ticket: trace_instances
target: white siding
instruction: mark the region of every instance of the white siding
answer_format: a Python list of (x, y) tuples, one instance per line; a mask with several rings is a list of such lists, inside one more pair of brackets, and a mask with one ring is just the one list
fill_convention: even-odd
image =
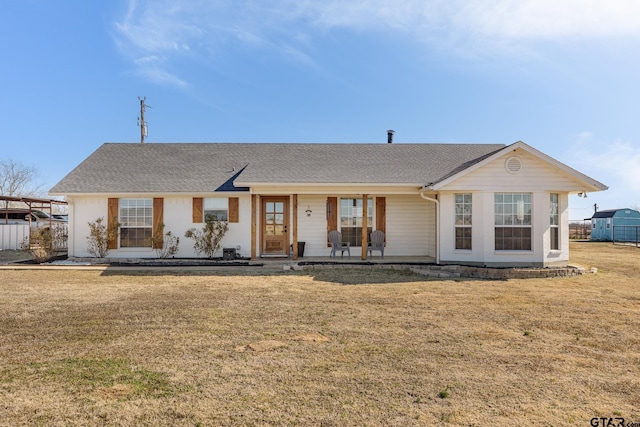
[[(327, 246), (326, 196), (314, 195), (298, 195), (298, 241), (305, 241), (305, 246), (304, 257), (328, 256), (331, 250)], [(308, 207), (312, 212), (309, 218), (305, 211)], [(352, 256), (356, 254), (352, 252)]]
[[(417, 193), (413, 195), (397, 195), (381, 196), (386, 198), (386, 241), (385, 256), (435, 256), (435, 204), (424, 200)], [(298, 195), (298, 241), (305, 241), (305, 257), (312, 256), (329, 256), (330, 249), (327, 245), (326, 200), (328, 196), (310, 195)], [(352, 251), (351, 256), (360, 256), (361, 252), (359, 248)], [(312, 211), (311, 216), (307, 217), (305, 211), (309, 207)], [(373, 229), (375, 229), (375, 205), (374, 201), (374, 216)]]
[(435, 256), (435, 203), (424, 200), (417, 194), (413, 196), (387, 196), (386, 201), (386, 235), (387, 245), (385, 249), (385, 255), (396, 256)]
[[(531, 191), (540, 190), (548, 191), (553, 189), (557, 192), (570, 191), (576, 191), (576, 188), (580, 188), (580, 182), (573, 176), (561, 170), (556, 168), (521, 149), (517, 149), (452, 182), (444, 188), (449, 191), (461, 191), (482, 190), (502, 192), (519, 192), (525, 187)], [(516, 174), (509, 173), (505, 167), (505, 161), (513, 156), (520, 158), (522, 162), (522, 170)]]
[[(87, 251), (87, 238), (89, 234), (88, 223), (102, 217), (107, 222), (107, 198), (116, 196), (89, 196), (85, 197), (75, 196), (70, 199), (69, 220), (71, 226), (69, 230), (69, 256), (76, 257), (86, 257), (91, 256)], [(199, 228), (204, 225), (200, 223), (192, 224), (192, 196), (165, 196), (164, 201), (163, 220), (165, 232), (171, 231), (174, 236), (180, 237), (179, 250), (175, 258), (196, 257), (193, 247), (193, 240), (184, 237), (185, 231), (192, 227)], [(251, 231), (250, 224), (251, 215), (249, 195), (239, 196), (239, 223), (229, 223), (229, 229), (222, 242), (222, 247), (240, 247), (239, 253), (243, 256), (250, 256)], [(150, 248), (125, 248), (110, 251), (108, 256), (115, 258), (156, 258), (156, 253)], [(135, 196), (145, 198), (159, 197), (148, 195)], [(222, 250), (216, 255), (221, 256)], [(229, 197), (237, 197), (233, 195)]]

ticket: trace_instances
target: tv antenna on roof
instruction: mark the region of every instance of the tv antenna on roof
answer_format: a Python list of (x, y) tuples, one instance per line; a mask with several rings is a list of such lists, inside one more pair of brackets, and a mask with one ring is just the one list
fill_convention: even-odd
[(148, 135), (148, 131), (147, 122), (145, 121), (144, 114), (147, 107), (152, 108), (150, 105), (145, 104), (146, 96), (144, 97), (138, 97), (140, 104), (140, 115), (138, 118), (138, 126), (140, 126), (141, 134), (141, 144), (143, 144), (146, 136)]

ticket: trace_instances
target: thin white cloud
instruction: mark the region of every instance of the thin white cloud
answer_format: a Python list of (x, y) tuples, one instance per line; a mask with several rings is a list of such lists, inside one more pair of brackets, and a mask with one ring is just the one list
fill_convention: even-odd
[(156, 56), (171, 60), (183, 57), (210, 56), (229, 43), (239, 43), (256, 48), (271, 50), (294, 62), (313, 66), (313, 59), (304, 52), (308, 43), (313, 43), (313, 36), (339, 28), (361, 32), (400, 32), (438, 48), (444, 48), (459, 52), (514, 51), (519, 45), (541, 41), (582, 40), (609, 38), (640, 38), (640, 2), (633, 0), (473, 0), (323, 0), (229, 0), (176, 2), (172, 0), (129, 0), (126, 13), (115, 25), (118, 45), (125, 55), (143, 67), (140, 58)]

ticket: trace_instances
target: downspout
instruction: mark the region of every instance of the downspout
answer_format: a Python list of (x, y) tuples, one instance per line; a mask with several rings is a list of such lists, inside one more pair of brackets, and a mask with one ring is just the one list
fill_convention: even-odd
[(439, 231), (440, 225), (440, 206), (438, 198), (431, 198), (425, 195), (424, 192), (427, 187), (429, 186), (425, 186), (419, 193), (422, 198), (428, 201), (434, 202), (436, 205), (436, 264), (440, 264), (440, 235)]

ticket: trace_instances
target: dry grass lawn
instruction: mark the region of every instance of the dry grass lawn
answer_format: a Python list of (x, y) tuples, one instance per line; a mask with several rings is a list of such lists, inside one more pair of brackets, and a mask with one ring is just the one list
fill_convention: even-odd
[(0, 270), (0, 425), (176, 425), (180, 426), (263, 425), (459, 425), (463, 426), (518, 425), (588, 426), (593, 417), (624, 417), (627, 423), (640, 421), (640, 249), (601, 243), (572, 243), (572, 263), (600, 269), (598, 274), (572, 278), (495, 281), (431, 280), (407, 272), (356, 270), (263, 273), (257, 269), (237, 273), (225, 270), (218, 274), (132, 273), (84, 271)]

